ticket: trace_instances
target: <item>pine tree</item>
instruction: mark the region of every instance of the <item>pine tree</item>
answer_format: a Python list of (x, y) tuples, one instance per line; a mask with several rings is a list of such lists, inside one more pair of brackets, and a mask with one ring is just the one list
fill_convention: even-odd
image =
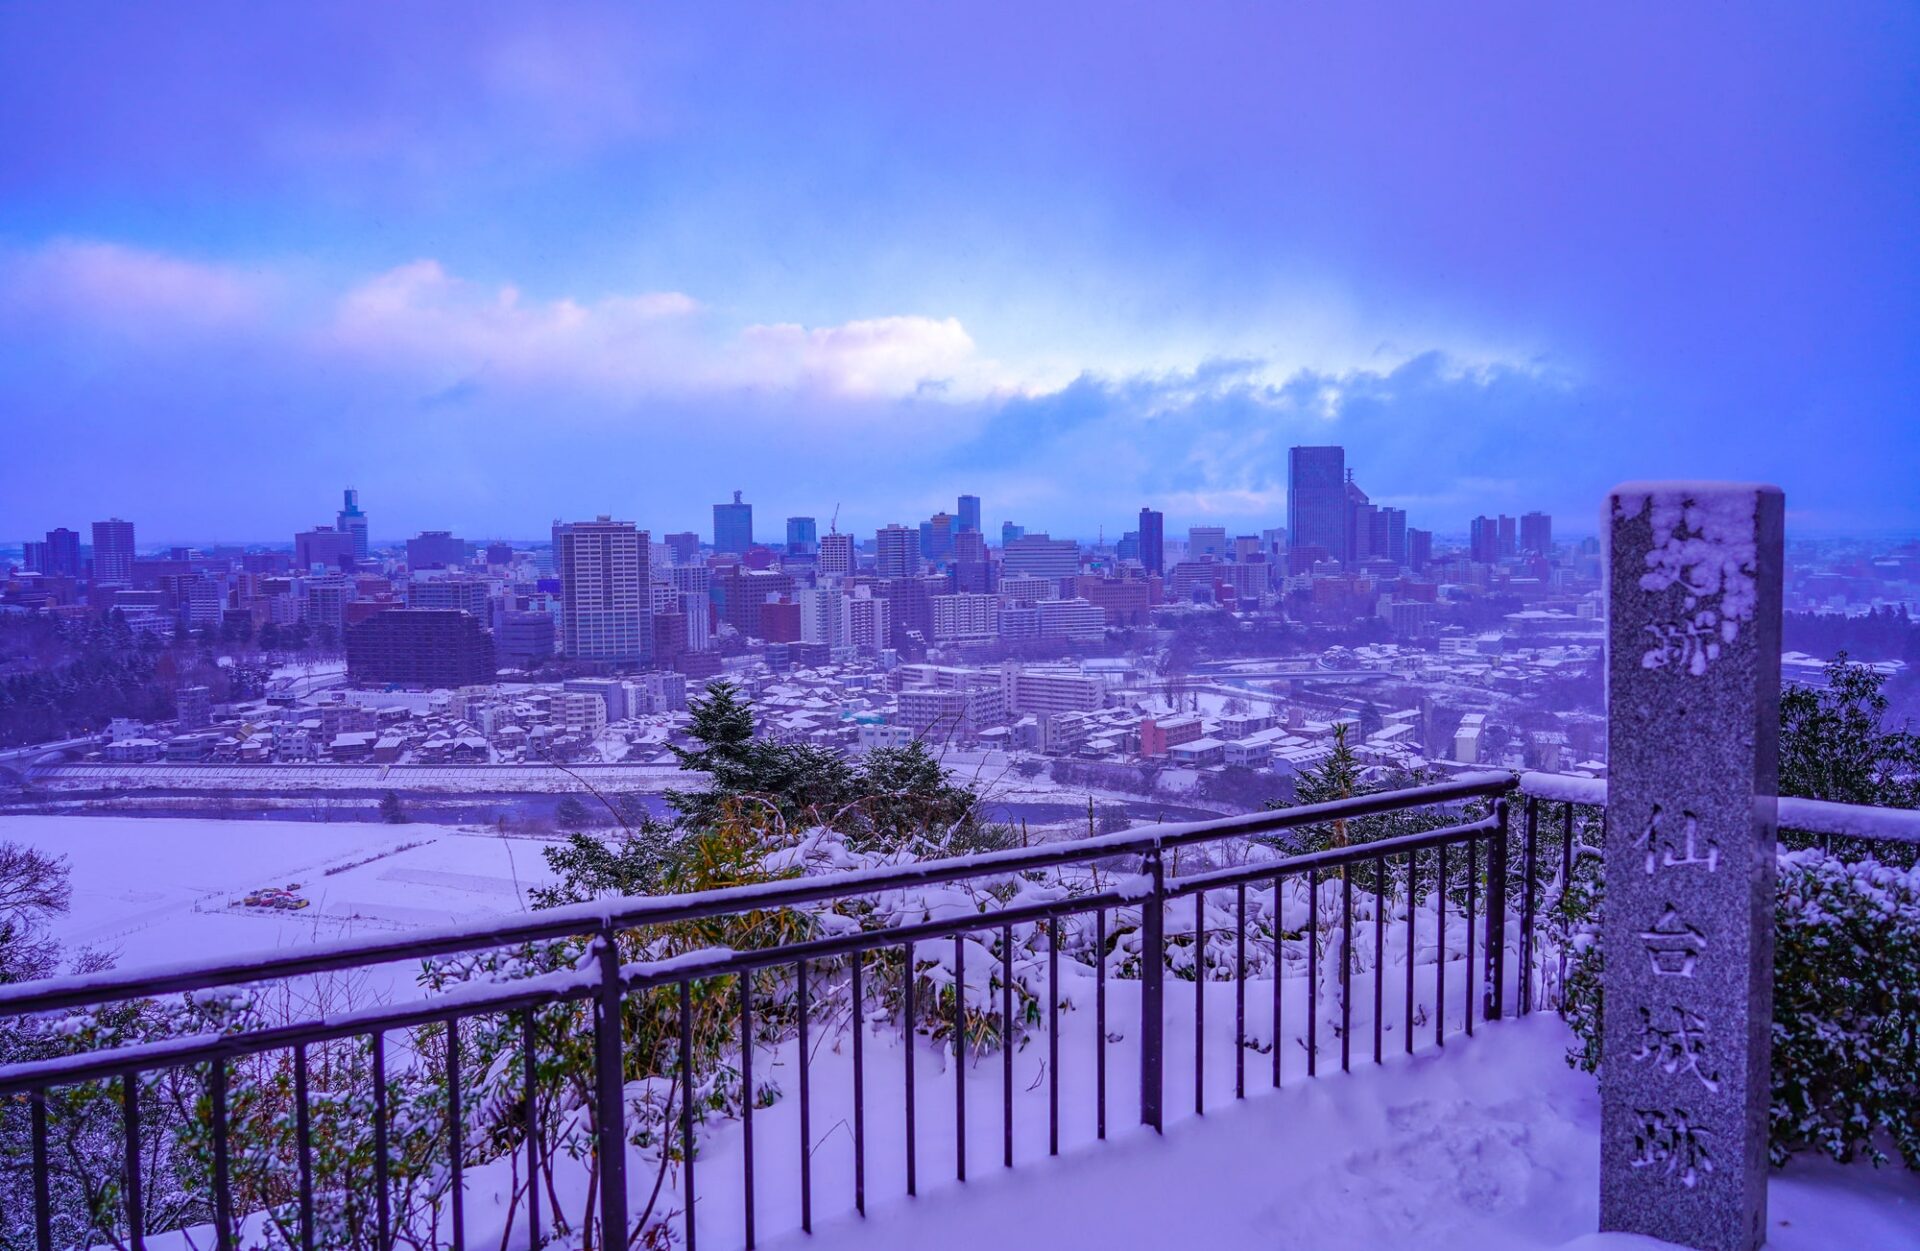
[[(1335, 724), (1335, 739), (1332, 755), (1313, 773), (1303, 776), (1296, 785), (1296, 797), (1299, 804), (1310, 805), (1352, 798), (1360, 790), (1360, 764), (1348, 741), (1348, 723)], [(1326, 846), (1343, 847), (1349, 844), (1347, 821), (1342, 818), (1325, 827), (1313, 826), (1306, 834), (1307, 839)]]
[(690, 724), (688, 733), (700, 745), (695, 748), (684, 748), (676, 745), (671, 748), (684, 770), (719, 773), (745, 764), (754, 740), (754, 724), (751, 705), (741, 698), (738, 686), (726, 681), (717, 681), (708, 685), (705, 698), (695, 697), (689, 701)]
[(380, 818), (387, 824), (400, 824), (407, 823), (409, 819), (396, 791), (390, 790), (383, 795), (379, 805)]

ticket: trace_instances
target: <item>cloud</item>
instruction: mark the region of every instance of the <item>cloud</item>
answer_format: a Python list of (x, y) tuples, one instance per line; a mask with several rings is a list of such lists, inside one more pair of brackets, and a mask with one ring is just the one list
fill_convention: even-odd
[[(1253, 352), (1155, 370), (1083, 369), (1047, 386), (995, 361), (961, 318), (900, 312), (815, 325), (748, 319), (673, 289), (533, 297), (515, 285), (477, 282), (430, 258), (319, 287), (294, 264), (241, 269), (101, 242), (66, 240), (0, 258), (0, 388), (17, 462), (41, 467), (20, 489), (0, 494), (2, 534), (86, 520), (69, 512), (141, 514), (172, 537), (267, 537), (313, 521), (315, 507), (347, 480), (384, 501), (381, 525), (532, 535), (555, 516), (619, 512), (661, 530), (698, 525), (722, 490), (740, 486), (769, 515), (828, 512), (841, 500), (847, 530), (924, 517), (965, 490), (986, 496), (990, 526), (1006, 520), (1079, 537), (1123, 528), (1142, 503), (1166, 510), (1170, 525), (1225, 524), (1242, 533), (1284, 521), (1288, 446), (1340, 442), (1361, 485), (1378, 502), (1406, 507), (1414, 524), (1456, 533), (1476, 513), (1547, 508), (1578, 526), (1611, 481), (1639, 476), (1787, 477), (1764, 443), (1724, 441), (1668, 419), (1646, 398), (1546, 359), (1499, 361), (1430, 349), (1365, 368), (1304, 368)], [(171, 487), (185, 473), (245, 487), (184, 495)]]
[(993, 366), (979, 358), (974, 341), (957, 319), (916, 316), (890, 316), (813, 329), (791, 324), (748, 326), (739, 337), (752, 371), (766, 385), (823, 390), (830, 393), (867, 396), (936, 393), (949, 396), (957, 381), (966, 380), (971, 391), (987, 380)]
[(667, 291), (614, 295), (586, 303), (569, 297), (530, 301), (514, 286), (490, 288), (452, 276), (436, 261), (419, 259), (357, 285), (340, 298), (321, 334), (322, 348), (401, 369), (422, 369), (465, 377), (483, 372), (491, 382), (592, 390), (610, 398), (638, 399), (658, 392), (681, 395), (738, 390), (796, 392), (853, 400), (951, 393), (957, 384), (974, 395), (1001, 383), (993, 363), (983, 359), (958, 319), (895, 315), (812, 328), (796, 324), (751, 324), (731, 329), (686, 293)]
[(1016, 388), (1021, 381), (982, 354), (958, 318), (895, 314), (820, 326), (732, 321), (679, 290), (619, 292), (588, 300), (569, 296), (531, 298), (514, 284), (488, 285), (460, 277), (432, 258), (414, 260), (316, 297), (270, 269), (249, 272), (101, 241), (63, 240), (0, 258), (0, 316), (23, 328), (52, 321), (80, 340), (130, 336), (158, 347), (197, 337), (215, 345), (245, 338), (286, 361), (288, 369), (358, 370), (418, 386), (423, 397), (441, 404), (487, 390), (584, 396), (597, 403), (633, 403), (659, 397), (752, 392), (859, 402), (909, 398), (956, 401)]
[(1414, 524), (1452, 530), (1481, 510), (1562, 503), (1565, 477), (1494, 481), (1489, 470), (1562, 458), (1587, 469), (1596, 429), (1589, 417), (1597, 395), (1590, 385), (1563, 372), (1526, 364), (1465, 364), (1442, 352), (1427, 352), (1392, 368), (1330, 372), (1304, 368), (1273, 377), (1269, 363), (1256, 359), (1213, 360), (1188, 369), (1114, 377), (1086, 373), (1058, 392), (1012, 398), (995, 406), (976, 437), (950, 452), (945, 468), (950, 477), (1005, 475), (1017, 504), (1037, 517), (1075, 512), (1087, 494), (1150, 502), (1175, 517), (1231, 524), (1280, 524), (1285, 514), (1287, 448), (1302, 443), (1341, 443), (1359, 482), (1376, 502), (1411, 507)]
[(261, 312), (267, 294), (262, 281), (236, 269), (106, 242), (62, 238), (34, 250), (0, 258), (0, 310), (33, 317), (48, 317), (84, 323), (96, 328), (156, 334), (187, 329), (210, 329), (234, 325)]

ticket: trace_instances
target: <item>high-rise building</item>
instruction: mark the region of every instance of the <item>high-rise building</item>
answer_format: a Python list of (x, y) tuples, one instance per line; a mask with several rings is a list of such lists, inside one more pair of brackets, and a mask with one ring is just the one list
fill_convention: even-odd
[(876, 533), (876, 571), (881, 578), (897, 578), (910, 577), (918, 573), (920, 540), (916, 530), (902, 525), (888, 525)]
[(131, 584), (134, 553), (134, 527), (132, 522), (116, 518), (92, 523), (93, 549), (93, 577), (95, 582), (104, 585), (126, 586)]
[(484, 624), (492, 620), (492, 583), (487, 577), (457, 576), (410, 579), (407, 585), (407, 605), (414, 608), (446, 609), (466, 611)]
[(347, 629), (345, 639), (349, 681), (355, 684), (396, 685), (443, 689), (493, 682), (496, 664), (492, 634), (468, 612), (452, 609), (406, 608), (384, 610)]
[(357, 489), (349, 487), (343, 491), (343, 506), (337, 514), (336, 529), (349, 535), (353, 542), (355, 560), (365, 560), (369, 557), (368, 517), (359, 507)]
[(544, 611), (509, 610), (501, 614), (494, 633), (498, 663), (506, 667), (531, 668), (550, 658), (554, 651), (556, 633), (554, 616)]
[(856, 568), (853, 535), (831, 531), (821, 539), (817, 567), (821, 577), (838, 578), (850, 576)]
[(943, 589), (944, 578), (926, 578), (915, 576), (888, 579), (875, 586), (872, 593), (877, 597), (883, 597), (889, 604), (891, 646), (901, 650), (916, 649), (931, 640), (932, 620), (931, 598), (936, 588)]
[(687, 650), (694, 652), (705, 652), (711, 647), (713, 632), (713, 605), (709, 593), (703, 590), (698, 592), (680, 592), (680, 614), (685, 618), (686, 642)]
[(1078, 544), (1070, 539), (1053, 540), (1047, 533), (1020, 536), (1005, 546), (1003, 554), (1003, 571), (1007, 577), (1028, 576), (1056, 579), (1074, 577), (1079, 573), (1080, 555)]
[(963, 494), (958, 497), (957, 508), (958, 530), (962, 532), (980, 532), (982, 527), (981, 522), (981, 500), (977, 495)]
[(988, 558), (984, 535), (978, 531), (960, 531), (955, 536), (950, 570), (956, 591), (982, 593), (991, 591), (993, 568)]
[(745, 553), (753, 544), (752, 505), (742, 502), (742, 491), (734, 490), (732, 503), (722, 503), (713, 505), (714, 547), (716, 551), (726, 553)]
[(572, 659), (623, 665), (640, 663), (650, 649), (650, 627), (647, 620), (650, 536), (629, 523), (602, 516), (591, 522), (556, 523), (553, 528), (554, 561), (561, 583), (561, 640), (564, 651)]
[(770, 643), (797, 642), (802, 640), (802, 617), (800, 605), (787, 599), (762, 603), (759, 607), (759, 637)]
[(1187, 560), (1224, 559), (1227, 555), (1227, 539), (1224, 527), (1208, 526), (1204, 527), (1190, 527), (1187, 552)]
[(1420, 529), (1408, 529), (1406, 533), (1407, 543), (1407, 566), (1416, 573), (1423, 572), (1432, 559), (1432, 531)]
[(1146, 571), (1151, 574), (1164, 574), (1164, 516), (1162, 512), (1144, 507), (1139, 512), (1139, 557)]
[(1289, 452), (1287, 529), (1292, 546), (1319, 548), (1336, 560), (1349, 559), (1348, 502), (1344, 449), (1338, 446), (1293, 446)]
[(891, 646), (891, 603), (888, 599), (857, 596), (845, 601), (846, 644), (864, 652), (873, 653)]
[(921, 523), (921, 553), (927, 560), (937, 563), (949, 559), (952, 550), (955, 521), (954, 516), (942, 512), (934, 515), (929, 521)]
[(303, 599), (301, 610), (302, 619), (310, 628), (340, 631), (346, 623), (347, 607), (355, 599), (355, 587), (352, 580), (339, 572), (326, 575), (306, 578), (301, 587)]
[(1469, 525), (1469, 556), (1475, 562), (1489, 564), (1496, 563), (1500, 556), (1499, 526), (1495, 520), (1482, 515), (1474, 518)]
[(786, 524), (786, 554), (800, 556), (814, 554), (818, 549), (816, 518), (808, 516), (788, 517)]
[(1026, 530), (1024, 526), (1017, 525), (1010, 522), (1003, 522), (1002, 531), (1002, 544), (1003, 548), (1008, 544), (1019, 538), (1024, 537)]
[(62, 527), (46, 532), (39, 572), (49, 576), (76, 577), (81, 574), (80, 537), (78, 532)]
[(1497, 519), (1499, 554), (1502, 558), (1517, 556), (1518, 548), (1517, 525), (1516, 519), (1502, 514)]
[(699, 539), (698, 535), (692, 532), (681, 532), (664, 535), (663, 542), (669, 553), (671, 563), (678, 566), (691, 565), (698, 559)]
[(798, 588), (794, 593), (794, 598), (800, 609), (800, 637), (802, 641), (824, 643), (833, 646), (844, 644), (847, 598), (838, 587)]
[(1356, 529), (1356, 559), (1385, 559), (1403, 567), (1406, 563), (1406, 515), (1404, 510), (1367, 504), (1357, 511), (1356, 518), (1366, 520), (1365, 547), (1359, 548), (1360, 531)]
[(1367, 495), (1354, 480), (1353, 473), (1349, 468), (1345, 488), (1345, 555), (1338, 558), (1350, 566), (1371, 556), (1372, 518), (1376, 510)]
[(936, 595), (931, 598), (931, 622), (933, 639), (940, 642), (987, 641), (998, 635), (999, 600), (994, 595), (957, 593), (946, 595)]
[(220, 626), (226, 606), (225, 587), (219, 578), (203, 573), (173, 578), (180, 625), (189, 630), (213, 628)]
[(294, 568), (304, 573), (318, 566), (330, 571), (350, 567), (355, 563), (353, 536), (326, 526), (318, 526), (311, 530), (297, 533), (294, 537)]
[(1522, 514), (1519, 523), (1519, 547), (1521, 551), (1544, 556), (1552, 553), (1551, 520), (1549, 515), (1538, 511)]
[(416, 537), (408, 540), (406, 545), (407, 561), (410, 570), (441, 568), (458, 568), (467, 562), (468, 544), (447, 531), (424, 531)]

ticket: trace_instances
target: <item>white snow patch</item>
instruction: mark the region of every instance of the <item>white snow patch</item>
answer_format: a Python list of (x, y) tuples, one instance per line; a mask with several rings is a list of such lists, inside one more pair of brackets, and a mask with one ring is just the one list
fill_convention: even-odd
[(1756, 487), (1721, 484), (1668, 483), (1618, 489), (1615, 494), (1616, 519), (1650, 512), (1653, 545), (1645, 559), (1649, 570), (1638, 579), (1642, 589), (1658, 593), (1677, 585), (1685, 589), (1683, 620), (1646, 627), (1658, 641), (1643, 654), (1642, 666), (1652, 670), (1682, 663), (1696, 677), (1738, 636), (1739, 623), (1750, 620), (1757, 606), (1755, 521)]

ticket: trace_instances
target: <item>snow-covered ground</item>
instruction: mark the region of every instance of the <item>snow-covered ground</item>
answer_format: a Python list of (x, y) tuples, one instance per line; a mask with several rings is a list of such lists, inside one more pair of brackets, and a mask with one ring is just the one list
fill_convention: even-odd
[[(1542, 1016), (1493, 1026), (1436, 1053), (1309, 1081), (1173, 1124), (1162, 1140), (1137, 1130), (1055, 1160), (1029, 1159), (1013, 1171), (978, 1167), (965, 1187), (945, 1186), (923, 1198), (873, 1206), (868, 1218), (843, 1217), (816, 1226), (816, 1236), (774, 1240), (773, 1247), (815, 1246), (833, 1251), (975, 1251), (983, 1247), (1098, 1248), (1103, 1251), (1192, 1247), (1215, 1251), (1335, 1251), (1348, 1248), (1609, 1251), (1666, 1246), (1649, 1238), (1597, 1234), (1599, 1103), (1593, 1078), (1570, 1070), (1562, 1059), (1570, 1036), (1556, 1018)], [(1837, 1248), (1859, 1251), (1920, 1247), (1920, 1174), (1806, 1160), (1775, 1175), (1770, 1187), (1770, 1249)]]
[[(53, 936), (70, 950), (95, 949), (111, 954), (122, 968), (197, 958), (221, 958), (359, 936), (371, 938), (406, 929), (467, 923), (524, 910), (525, 891), (551, 880), (538, 840), (501, 837), (436, 825), (18, 815), (0, 817), (0, 840), (26, 844), (66, 858), (71, 868), (72, 907), (52, 925)], [(247, 907), (238, 901), (253, 890), (295, 885), (310, 906), (295, 912)]]
[[(1306, 978), (1292, 971), (1286, 982), (1285, 1089), (1270, 1091), (1269, 981), (1249, 982), (1246, 1051), (1247, 1102), (1233, 1100), (1235, 984), (1208, 982), (1205, 1032), (1206, 1116), (1192, 1116), (1194, 983), (1168, 984), (1165, 1138), (1137, 1129), (1138, 983), (1108, 981), (1107, 1143), (1094, 1142), (1096, 1032), (1087, 975), (1063, 963), (1060, 1058), (1062, 1157), (1047, 1159), (1048, 1044), (1037, 1032), (1013, 1056), (1015, 1170), (1001, 1169), (1001, 1054), (982, 1054), (967, 1072), (968, 1183), (955, 1183), (954, 1072), (950, 1048), (914, 1038), (919, 1198), (905, 1198), (903, 1080), (909, 1053), (896, 1023), (872, 1021), (864, 1039), (867, 1218), (852, 1215), (852, 1059), (843, 1015), (818, 1021), (809, 1065), (815, 1246), (840, 1251), (971, 1251), (983, 1247), (1276, 1249), (1403, 1248), (1575, 1248), (1602, 1251), (1655, 1244), (1596, 1234), (1598, 1109), (1593, 1078), (1566, 1068), (1567, 1031), (1551, 1016), (1480, 1026), (1474, 1039), (1451, 1032), (1443, 1051), (1431, 1041), (1432, 965), (1420, 966), (1415, 1057), (1400, 1056), (1407, 1028), (1392, 993), (1383, 1014), (1385, 1066), (1372, 1066), (1370, 996), (1356, 994), (1354, 1074), (1341, 1075), (1334, 1014), (1321, 1016), (1319, 1078), (1305, 1077)], [(23, 816), (0, 818), (0, 837), (66, 855), (73, 867), (74, 905), (57, 930), (65, 943), (114, 950), (122, 967), (201, 956), (210, 958), (519, 912), (527, 889), (548, 879), (540, 843), (438, 826)], [(1920, 1247), (1920, 1175), (1804, 1161), (1775, 1176), (1770, 1247), (1864, 1250)], [(772, 1098), (754, 1117), (760, 1245), (798, 1247), (799, 1052), (791, 1039), (756, 1054), (755, 1087)], [(697, 1169), (700, 1246), (742, 1246), (742, 1125), (718, 1119), (702, 1127)], [(468, 1244), (498, 1246), (511, 1209), (511, 1173), (496, 1162), (468, 1171)], [(291, 914), (235, 904), (249, 890), (295, 884), (312, 906)], [(1448, 1028), (1459, 1030), (1468, 999), (1458, 936), (1449, 939)], [(645, 1209), (654, 1170), (637, 1155), (628, 1175), (635, 1215)], [(821, 971), (817, 1001), (843, 1003), (844, 970)], [(406, 998), (411, 976), (394, 968), (377, 991)], [(677, 1211), (678, 1174), (668, 1178), (660, 1215)], [(969, 984), (990, 965), (983, 950), (968, 957)], [(1191, 911), (1177, 905), (1170, 918), (1179, 930)]]

